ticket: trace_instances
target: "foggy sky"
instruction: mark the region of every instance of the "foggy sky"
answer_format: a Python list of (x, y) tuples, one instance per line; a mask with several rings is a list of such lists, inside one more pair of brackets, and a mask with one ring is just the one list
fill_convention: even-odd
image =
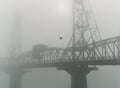
[[(0, 57), (5, 57), (9, 52), (8, 53), (10, 46), (10, 34), (11, 32), (14, 13), (20, 13), (22, 17), (22, 22), (21, 26), (22, 32), (22, 49), (23, 51), (30, 50), (32, 46), (32, 45), (40, 43), (46, 44), (50, 46), (61, 47), (65, 47), (68, 42), (72, 32), (72, 14), (71, 9), (72, 1), (70, 0), (0, 0), (0, 30), (0, 52), (1, 56)], [(91, 2), (93, 10), (99, 29), (100, 32), (102, 36), (102, 38), (106, 38), (118, 35), (120, 32), (120, 9), (119, 11), (120, 1), (118, 0), (91, 0)], [(70, 77), (66, 72), (62, 71), (55, 71), (57, 70), (50, 68), (52, 69), (35, 69), (31, 71), (33, 72), (24, 75), (23, 80), (23, 88), (70, 88)], [(118, 67), (114, 66), (116, 67), (100, 67), (100, 70), (91, 72), (88, 76), (88, 88), (119, 88), (120, 86), (120, 75), (119, 77), (120, 72), (119, 65)], [(0, 86), (2, 86), (2, 88), (8, 88), (8, 86), (9, 76), (3, 73), (1, 73), (0, 78)], [(59, 36), (60, 36), (64, 37), (62, 41), (59, 40)]]

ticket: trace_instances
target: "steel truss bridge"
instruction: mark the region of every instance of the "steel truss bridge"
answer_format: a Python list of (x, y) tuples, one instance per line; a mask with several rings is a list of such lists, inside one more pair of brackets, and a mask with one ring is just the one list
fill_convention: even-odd
[[(73, 33), (71, 38), (68, 44), (67, 48), (63, 49), (64, 48), (55, 48), (49, 47), (45, 45), (40, 44), (33, 46), (33, 49), (20, 55), (15, 55), (14, 57), (6, 58), (1, 58), (0, 61), (0, 65), (1, 71), (3, 71), (10, 75), (10, 88), (22, 88), (21, 83), (22, 79), (21, 78), (24, 73), (29, 72), (29, 71), (25, 69), (31, 68), (35, 68), (50, 67), (55, 67), (59, 70), (64, 70), (70, 74), (71, 76), (71, 88), (87, 88), (87, 75), (90, 71), (97, 70), (97, 65), (120, 65), (120, 36), (118, 36), (102, 40), (100, 35), (97, 24), (96, 25), (95, 17), (94, 17), (92, 9), (91, 9), (89, 4), (89, 0), (73, 0)], [(18, 52), (16, 47), (16, 49), (14, 53)]]
[(17, 66), (27, 68), (31, 68), (48, 67), (58, 67), (72, 64), (85, 65), (116, 65), (120, 65), (120, 36), (115, 37), (111, 38), (96, 42), (90, 44), (84, 47), (76, 48), (75, 54), (75, 58), (72, 58), (72, 49), (53, 48), (51, 48), (48, 47), (44, 50), (39, 52), (37, 56), (38, 57), (34, 57), (32, 51), (25, 52), (22, 56), (15, 58), (9, 59), (11, 58), (4, 58), (1, 62), (0, 60), (0, 65), (3, 66)]
[[(50, 48), (48, 47), (41, 51), (39, 51), (38, 56), (37, 54), (34, 58), (34, 52), (32, 51), (25, 52), (22, 56), (15, 58), (9, 59), (11, 58), (3, 58), (2, 62), (1, 60), (0, 62), (1, 68), (5, 68), (1, 70), (4, 71), (10, 74), (11, 79), (10, 82), (10, 88), (21, 88), (21, 81), (20, 77), (23, 75), (20, 75), (30, 71), (24, 70), (27, 68), (32, 68), (51, 67), (57, 67), (58, 70), (64, 70), (68, 72), (73, 78), (72, 80), (71, 78), (71, 86), (72, 88), (76, 87), (77, 88), (81, 88), (81, 87), (85, 88), (87, 87), (86, 80), (87, 79), (86, 76), (91, 70), (97, 70), (97, 68), (93, 66), (99, 65), (120, 65), (120, 36), (116, 36), (118, 37), (115, 37), (92, 43), (87, 46), (78, 48), (75, 49), (75, 58), (72, 58), (72, 49), (53, 48)], [(76, 84), (76, 79), (79, 82), (77, 83)], [(89, 65), (90, 65), (94, 67), (89, 67)], [(77, 78), (80, 77), (80, 79)], [(79, 84), (82, 83), (82, 85)], [(74, 77), (75, 75), (75, 79)], [(81, 78), (82, 76), (82, 80)], [(18, 85), (15, 85), (16, 84)]]

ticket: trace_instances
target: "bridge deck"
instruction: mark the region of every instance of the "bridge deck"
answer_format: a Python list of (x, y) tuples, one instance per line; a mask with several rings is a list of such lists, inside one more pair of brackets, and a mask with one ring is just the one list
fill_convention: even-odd
[(46, 50), (38, 52), (38, 57), (33, 57), (33, 52), (31, 51), (24, 53), (21, 57), (15, 58), (11, 58), (1, 59), (0, 64), (0, 66), (17, 66), (29, 68), (44, 67), (53, 67), (66, 66), (79, 64), (80, 65), (120, 65), (120, 36), (116, 36), (118, 37), (115, 37), (107, 39), (101, 41), (95, 42), (84, 47), (78, 48), (76, 46), (75, 56), (73, 59), (72, 54), (72, 49), (68, 49), (54, 48), (47, 48)]

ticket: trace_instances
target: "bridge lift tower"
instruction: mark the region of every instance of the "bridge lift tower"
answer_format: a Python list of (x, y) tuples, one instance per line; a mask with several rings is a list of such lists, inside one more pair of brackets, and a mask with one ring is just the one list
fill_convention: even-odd
[(18, 57), (21, 53), (21, 47), (22, 49), (21, 44), (21, 31), (22, 33), (21, 28), (21, 18), (20, 14), (14, 14), (12, 26), (11, 37), (11, 44), (10, 57), (13, 58)]
[[(19, 14), (14, 14), (12, 27), (11, 36), (11, 46), (10, 55), (10, 59), (14, 59), (12, 60), (17, 59), (18, 59), (18, 56), (20, 59), (21, 51), (21, 47), (22, 49), (21, 44), (21, 36), (22, 38), (21, 33), (21, 21), (22, 23), (21, 19), (21, 15)], [(3, 71), (9, 75), (10, 77), (9, 84), (10, 88), (21, 88), (22, 86), (22, 78), (23, 74), (27, 73), (28, 72), (30, 71), (17, 67), (8, 67), (3, 70), (1, 71)]]
[[(100, 41), (101, 39), (100, 33), (99, 32), (98, 27), (95, 20), (95, 17), (94, 17), (92, 9), (91, 10), (90, 0), (73, 0), (73, 32), (70, 42), (68, 44), (67, 49), (72, 49), (72, 59), (74, 62), (77, 58), (77, 56), (75, 55), (82, 55), (83, 60), (84, 60), (84, 56), (85, 56), (84, 50), (88, 44), (93, 43), (97, 41)], [(71, 76), (71, 88), (87, 88), (87, 75), (89, 72), (93, 70), (97, 70), (97, 68), (95, 66), (91, 67), (88, 66), (83, 64), (71, 64), (70, 66), (62, 67), (64, 68), (59, 68), (60, 70), (64, 70), (68, 72)], [(78, 50), (78, 49), (83, 49), (81, 50), (79, 50), (79, 54), (78, 51), (77, 51), (77, 54), (76, 51), (76, 50)], [(80, 52), (82, 51), (82, 53)], [(67, 52), (66, 53), (67, 55)]]

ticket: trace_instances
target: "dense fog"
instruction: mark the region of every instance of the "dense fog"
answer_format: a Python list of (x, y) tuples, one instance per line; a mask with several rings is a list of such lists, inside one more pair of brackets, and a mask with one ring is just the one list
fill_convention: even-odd
[[(16, 21), (14, 20), (15, 14), (19, 14), (21, 19), (20, 19), (21, 39), (21, 52), (24, 52), (32, 49), (32, 46), (36, 44), (45, 44), (49, 46), (50, 47), (60, 47), (65, 48), (67, 45), (70, 39), (73, 30), (72, 29), (72, 0), (0, 0), (0, 42), (0, 57), (9, 57), (10, 53), (11, 43), (12, 39), (11, 35), (13, 31), (14, 26), (13, 25)], [(90, 0), (93, 11), (102, 39), (103, 39), (120, 35), (120, 12), (119, 7), (120, 1), (118, 0)], [(23, 88), (70, 88), (70, 75), (66, 72), (61, 70), (57, 70), (54, 68), (38, 68), (36, 69), (31, 69), (32, 72), (27, 73), (23, 75), (23, 79), (22, 84), (23, 82)], [(120, 75), (120, 70), (119, 66), (100, 66), (98, 71), (93, 71), (88, 74), (88, 88), (119, 88), (120, 86), (120, 78), (119, 73)], [(3, 88), (9, 88), (9, 75), (1, 71), (0, 76), (0, 87)], [(60, 41), (59, 37), (63, 37), (62, 41), (61, 39)]]

